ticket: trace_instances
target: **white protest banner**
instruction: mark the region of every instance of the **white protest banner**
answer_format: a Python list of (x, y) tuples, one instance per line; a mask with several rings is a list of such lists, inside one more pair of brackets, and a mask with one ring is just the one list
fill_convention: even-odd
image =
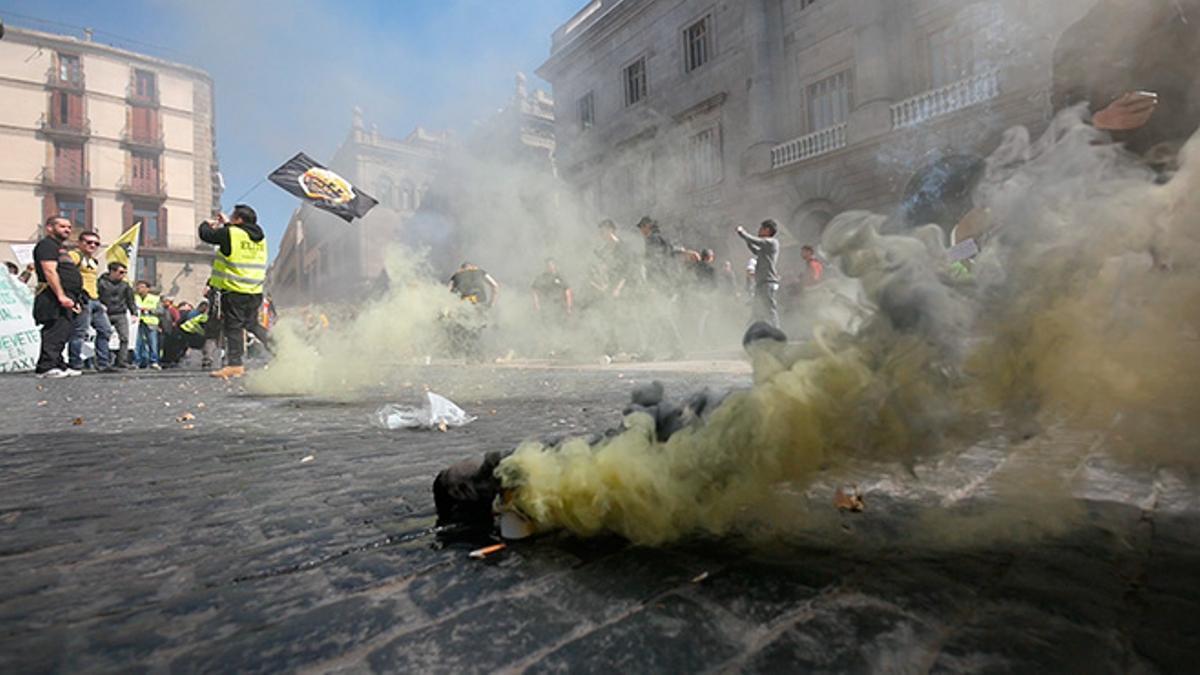
[(35, 368), (40, 348), (40, 332), (34, 323), (31, 310), (33, 298), (31, 292), (13, 276), (3, 271), (0, 275), (0, 372), (19, 372), (30, 371)]
[(17, 260), (18, 265), (22, 269), (34, 261), (33, 254), (33, 250), (36, 244), (31, 243), (29, 244), (11, 244), (10, 246)]

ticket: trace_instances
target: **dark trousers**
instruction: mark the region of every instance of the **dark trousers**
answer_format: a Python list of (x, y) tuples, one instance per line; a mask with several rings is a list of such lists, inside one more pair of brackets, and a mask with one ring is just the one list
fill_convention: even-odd
[(127, 312), (119, 314), (109, 314), (108, 318), (113, 329), (117, 333), (119, 341), (119, 347), (114, 362), (115, 366), (122, 367), (129, 363), (129, 346), (130, 342), (129, 321)]
[(68, 365), (62, 355), (73, 329), (73, 313), (68, 309), (61, 307), (53, 293), (48, 291), (44, 291), (35, 298), (33, 311), (34, 319), (40, 325), (41, 335), (41, 344), (39, 358), (35, 369), (36, 373), (43, 373), (55, 368), (66, 369)]
[(189, 349), (199, 349), (203, 347), (205, 338), (203, 333), (197, 334), (176, 330), (164, 337), (162, 363), (171, 365), (176, 364), (184, 357)]
[(254, 331), (254, 325), (257, 321), (258, 313), (262, 300), (262, 294), (241, 294), (224, 291), (220, 295), (220, 317), (221, 329), (226, 341), (226, 366), (242, 366), (245, 347), (245, 330)]

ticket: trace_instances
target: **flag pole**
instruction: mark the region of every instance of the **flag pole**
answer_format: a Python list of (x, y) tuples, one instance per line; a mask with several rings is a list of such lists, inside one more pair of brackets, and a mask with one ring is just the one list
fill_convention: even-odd
[(233, 201), (236, 203), (240, 202), (264, 183), (268, 178), (262, 178), (257, 183), (244, 193)]

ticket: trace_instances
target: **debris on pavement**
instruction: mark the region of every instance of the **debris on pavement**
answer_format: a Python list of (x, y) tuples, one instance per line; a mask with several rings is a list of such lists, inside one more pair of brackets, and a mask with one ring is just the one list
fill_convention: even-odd
[(691, 583), (699, 583), (705, 581), (709, 576), (709, 572), (705, 571), (697, 575), (691, 579)]
[(865, 503), (861, 494), (858, 490), (857, 486), (849, 486), (849, 492), (844, 488), (839, 486), (834, 494), (833, 503), (836, 508), (841, 511), (858, 512), (862, 512), (865, 508)]
[(48, 400), (39, 400), (36, 405), (40, 407), (46, 406), (48, 404)]
[(194, 429), (195, 425), (188, 423), (190, 424), (185, 424), (180, 427), (184, 430), (190, 430)]
[(72, 424), (75, 426), (80, 426), (84, 424), (84, 418), (80, 417), (76, 417), (72, 420)]
[(300, 460), (300, 463), (307, 463), (312, 461), (315, 459), (314, 455), (307, 455)]
[(180, 423), (190, 421), (195, 419), (195, 415), (189, 412), (186, 412), (176, 417), (176, 421)]
[(478, 549), (470, 552), (469, 557), (472, 559), (484, 559), (507, 548), (507, 545), (503, 543), (500, 543)]
[(450, 400), (430, 391), (426, 391), (426, 405), (421, 408), (391, 404), (381, 407), (376, 413), (376, 423), (386, 429), (414, 428), (437, 429), (444, 432), (450, 428), (463, 426), (475, 420), (474, 416), (469, 415)]

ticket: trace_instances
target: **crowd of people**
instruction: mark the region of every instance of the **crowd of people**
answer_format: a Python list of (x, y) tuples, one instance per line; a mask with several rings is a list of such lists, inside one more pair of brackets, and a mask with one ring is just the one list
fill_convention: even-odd
[[(159, 370), (178, 367), (190, 349), (202, 350), (201, 369), (211, 369), (222, 356), (225, 364), (210, 374), (224, 378), (244, 375), (243, 359), (248, 335), (266, 351), (270, 345), (268, 329), (275, 319), (274, 305), (263, 294), (268, 258), (265, 237), (252, 207), (237, 204), (229, 220), (222, 214), (213, 222), (200, 224), (200, 239), (217, 247), (204, 298), (192, 303), (161, 295), (148, 280), (128, 281), (128, 265), (118, 260), (109, 261), (104, 272), (97, 256), (102, 243), (98, 233), (87, 229), (72, 243), (72, 223), (62, 216), (52, 216), (45, 221), (45, 236), (34, 246), (32, 263), (23, 271), (10, 262), (7, 271), (33, 290), (33, 320), (40, 326), (41, 344), (35, 372), (38, 377), (56, 379), (80, 375), (87, 370), (109, 373), (132, 369)], [(83, 345), (94, 332), (92, 355), (87, 356)], [(115, 332), (118, 345), (114, 351), (110, 345)]]
[[(556, 259), (548, 258), (529, 286), (533, 311), (540, 321), (543, 335), (550, 341), (563, 330), (589, 331), (607, 356), (631, 352), (647, 358), (662, 356), (677, 358), (682, 354), (685, 330), (694, 344), (716, 344), (712, 338), (713, 318), (728, 308), (750, 306), (746, 317), (739, 316), (738, 322), (761, 320), (779, 326), (781, 286), (792, 301), (823, 279), (824, 265), (810, 245), (800, 251), (805, 263), (803, 273), (787, 280), (780, 273), (779, 225), (773, 220), (764, 221), (754, 235), (739, 227), (735, 231), (745, 241), (750, 254), (744, 282), (738, 280), (732, 259), (719, 263), (713, 248), (694, 249), (669, 242), (655, 219), (644, 216), (635, 226), (638, 235), (629, 242), (613, 219), (598, 223), (599, 241), (586, 265), (578, 263), (575, 272), (586, 277), (586, 283), (577, 287), (568, 282)], [(474, 308), (473, 317), (484, 316), (497, 302), (501, 283), (473, 262), (464, 262), (449, 280), (449, 289)], [(453, 345), (468, 357), (479, 350), (479, 340), (487, 319), (455, 322)]]

